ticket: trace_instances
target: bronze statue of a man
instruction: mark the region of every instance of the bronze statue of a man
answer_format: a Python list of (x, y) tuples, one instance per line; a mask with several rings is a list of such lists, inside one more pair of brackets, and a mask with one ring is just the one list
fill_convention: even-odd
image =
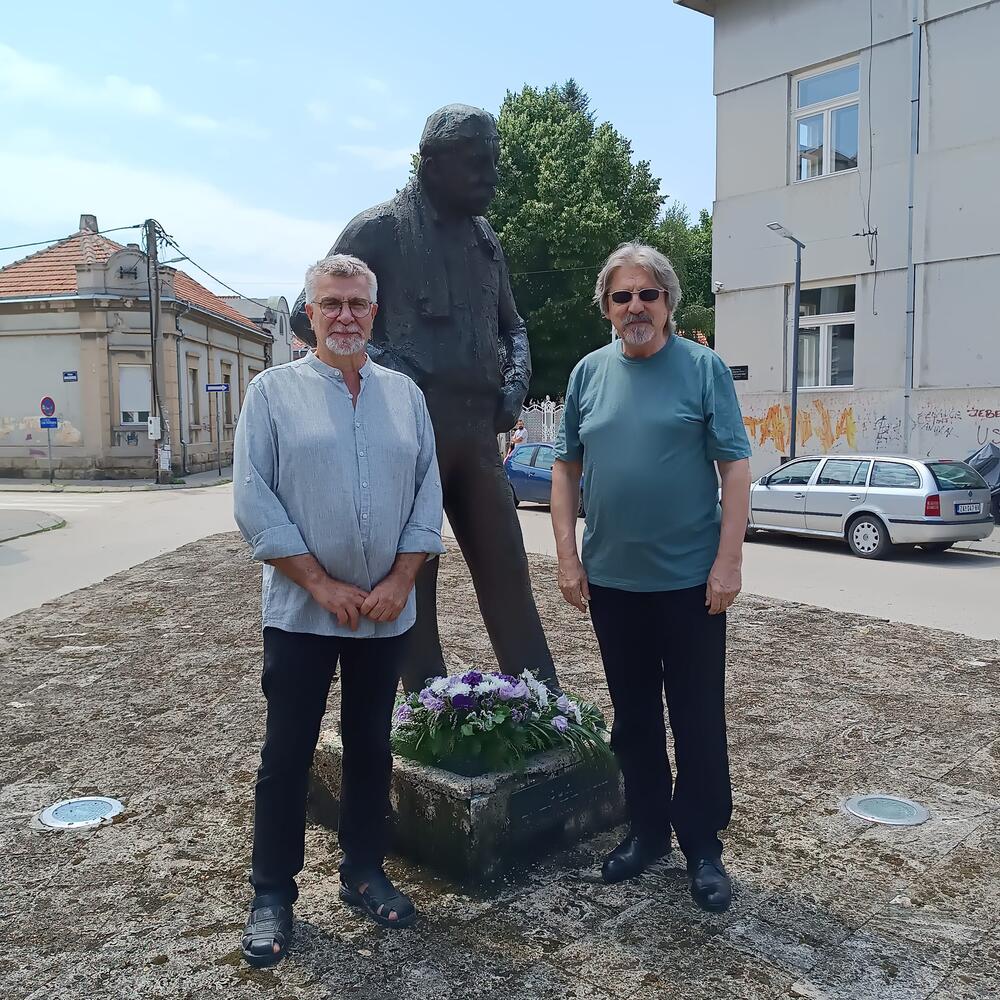
[[(411, 376), (424, 392), (434, 427), (446, 513), (472, 575), (481, 612), (501, 670), (514, 675), (531, 668), (540, 678), (555, 682), (555, 671), (532, 594), (523, 540), (497, 446), (496, 434), (511, 429), (521, 412), (531, 373), (528, 337), (513, 298), (507, 265), (497, 236), (484, 217), (498, 183), (499, 136), (494, 118), (482, 109), (456, 104), (441, 108), (428, 118), (420, 142), (418, 176), (392, 199), (362, 213), (350, 222), (329, 252), (350, 254), (364, 260), (378, 276), (380, 305), (368, 351), (376, 362)], [(416, 581), (417, 621), (411, 632), (403, 682), (407, 690), (419, 689), (427, 677), (445, 673), (436, 617), (437, 559), (426, 562)], [(304, 293), (293, 311), (293, 329), (304, 342), (315, 343), (304, 310)]]

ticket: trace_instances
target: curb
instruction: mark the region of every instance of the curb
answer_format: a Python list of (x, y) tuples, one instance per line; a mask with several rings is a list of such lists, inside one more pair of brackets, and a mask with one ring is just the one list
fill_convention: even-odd
[(66, 526), (65, 520), (52, 515), (48, 515), (53, 523), (47, 525), (34, 527), (29, 530), (10, 535), (0, 535), (0, 544), (41, 533), (60, 529)]
[(124, 486), (102, 485), (45, 484), (37, 485), (5, 484), (0, 486), (0, 492), (20, 493), (24, 492), (37, 493), (103, 493), (126, 492), (146, 492), (209, 488), (228, 484), (232, 482), (232, 478), (221, 478), (202, 483), (187, 483), (163, 485), (145, 484)]

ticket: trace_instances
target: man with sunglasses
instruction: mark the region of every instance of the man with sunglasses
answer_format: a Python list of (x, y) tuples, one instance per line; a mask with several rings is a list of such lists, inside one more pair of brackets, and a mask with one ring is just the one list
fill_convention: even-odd
[[(729, 369), (711, 349), (676, 335), (672, 317), (681, 300), (680, 284), (667, 258), (650, 246), (627, 242), (610, 256), (597, 278), (595, 301), (619, 338), (580, 360), (570, 376), (553, 471), (551, 513), (557, 547), (559, 586), (566, 600), (593, 618), (614, 709), (612, 744), (623, 771), (631, 828), (625, 840), (604, 859), (603, 879), (614, 883), (637, 875), (670, 850), (672, 828), (686, 857), (691, 895), (701, 908), (718, 912), (730, 906), (731, 884), (721, 858), (720, 832), (728, 825), (732, 808), (724, 703), (726, 611), (741, 590), (742, 545), (748, 517), (750, 449)], [(575, 529), (582, 474), (586, 515), (582, 560), (578, 556)], [(663, 711), (664, 692), (675, 746), (675, 776), (668, 761)], [(723, 487), (721, 516), (717, 496), (719, 478)]]
[(391, 884), (382, 869), (389, 831), (390, 719), (403, 662), (405, 634), (415, 621), (414, 580), (427, 559), (441, 553), (442, 497), (432, 426), (422, 392), (408, 376), (373, 363), (366, 351), (377, 309), (377, 279), (365, 263), (348, 255), (332, 255), (306, 271), (306, 308), (316, 348), (304, 358), (263, 371), (250, 382), (237, 428), (234, 464), (234, 504), (237, 523), (263, 568), (263, 690), (267, 704), (266, 733), (256, 782), (252, 882), (255, 894), (242, 942), (243, 957), (254, 966), (272, 965), (284, 955), (290, 942), (297, 873), (303, 868), (307, 779), (330, 686), (340, 662), (343, 768), (339, 823), (341, 898), (388, 928), (405, 927), (416, 917), (411, 901)]

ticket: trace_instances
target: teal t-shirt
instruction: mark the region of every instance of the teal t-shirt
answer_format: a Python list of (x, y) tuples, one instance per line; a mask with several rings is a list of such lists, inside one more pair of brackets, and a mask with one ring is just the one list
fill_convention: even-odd
[(562, 420), (555, 444), (556, 458), (583, 462), (583, 493), (586, 516), (582, 561), (589, 580), (597, 585), (632, 591), (669, 591), (705, 584), (718, 550), (721, 518), (715, 462), (746, 459), (751, 453), (730, 370), (711, 349), (672, 334), (662, 349), (647, 359), (626, 358), (618, 340), (584, 357), (571, 372)]

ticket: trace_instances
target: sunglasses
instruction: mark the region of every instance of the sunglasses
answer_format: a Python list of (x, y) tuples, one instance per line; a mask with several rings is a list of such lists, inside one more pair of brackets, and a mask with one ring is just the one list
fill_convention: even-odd
[(658, 288), (646, 288), (637, 292), (633, 292), (625, 290), (620, 290), (609, 293), (609, 297), (611, 301), (617, 304), (625, 304), (630, 303), (633, 297), (637, 295), (641, 302), (650, 302), (657, 301), (662, 293), (665, 294), (665, 290)]

